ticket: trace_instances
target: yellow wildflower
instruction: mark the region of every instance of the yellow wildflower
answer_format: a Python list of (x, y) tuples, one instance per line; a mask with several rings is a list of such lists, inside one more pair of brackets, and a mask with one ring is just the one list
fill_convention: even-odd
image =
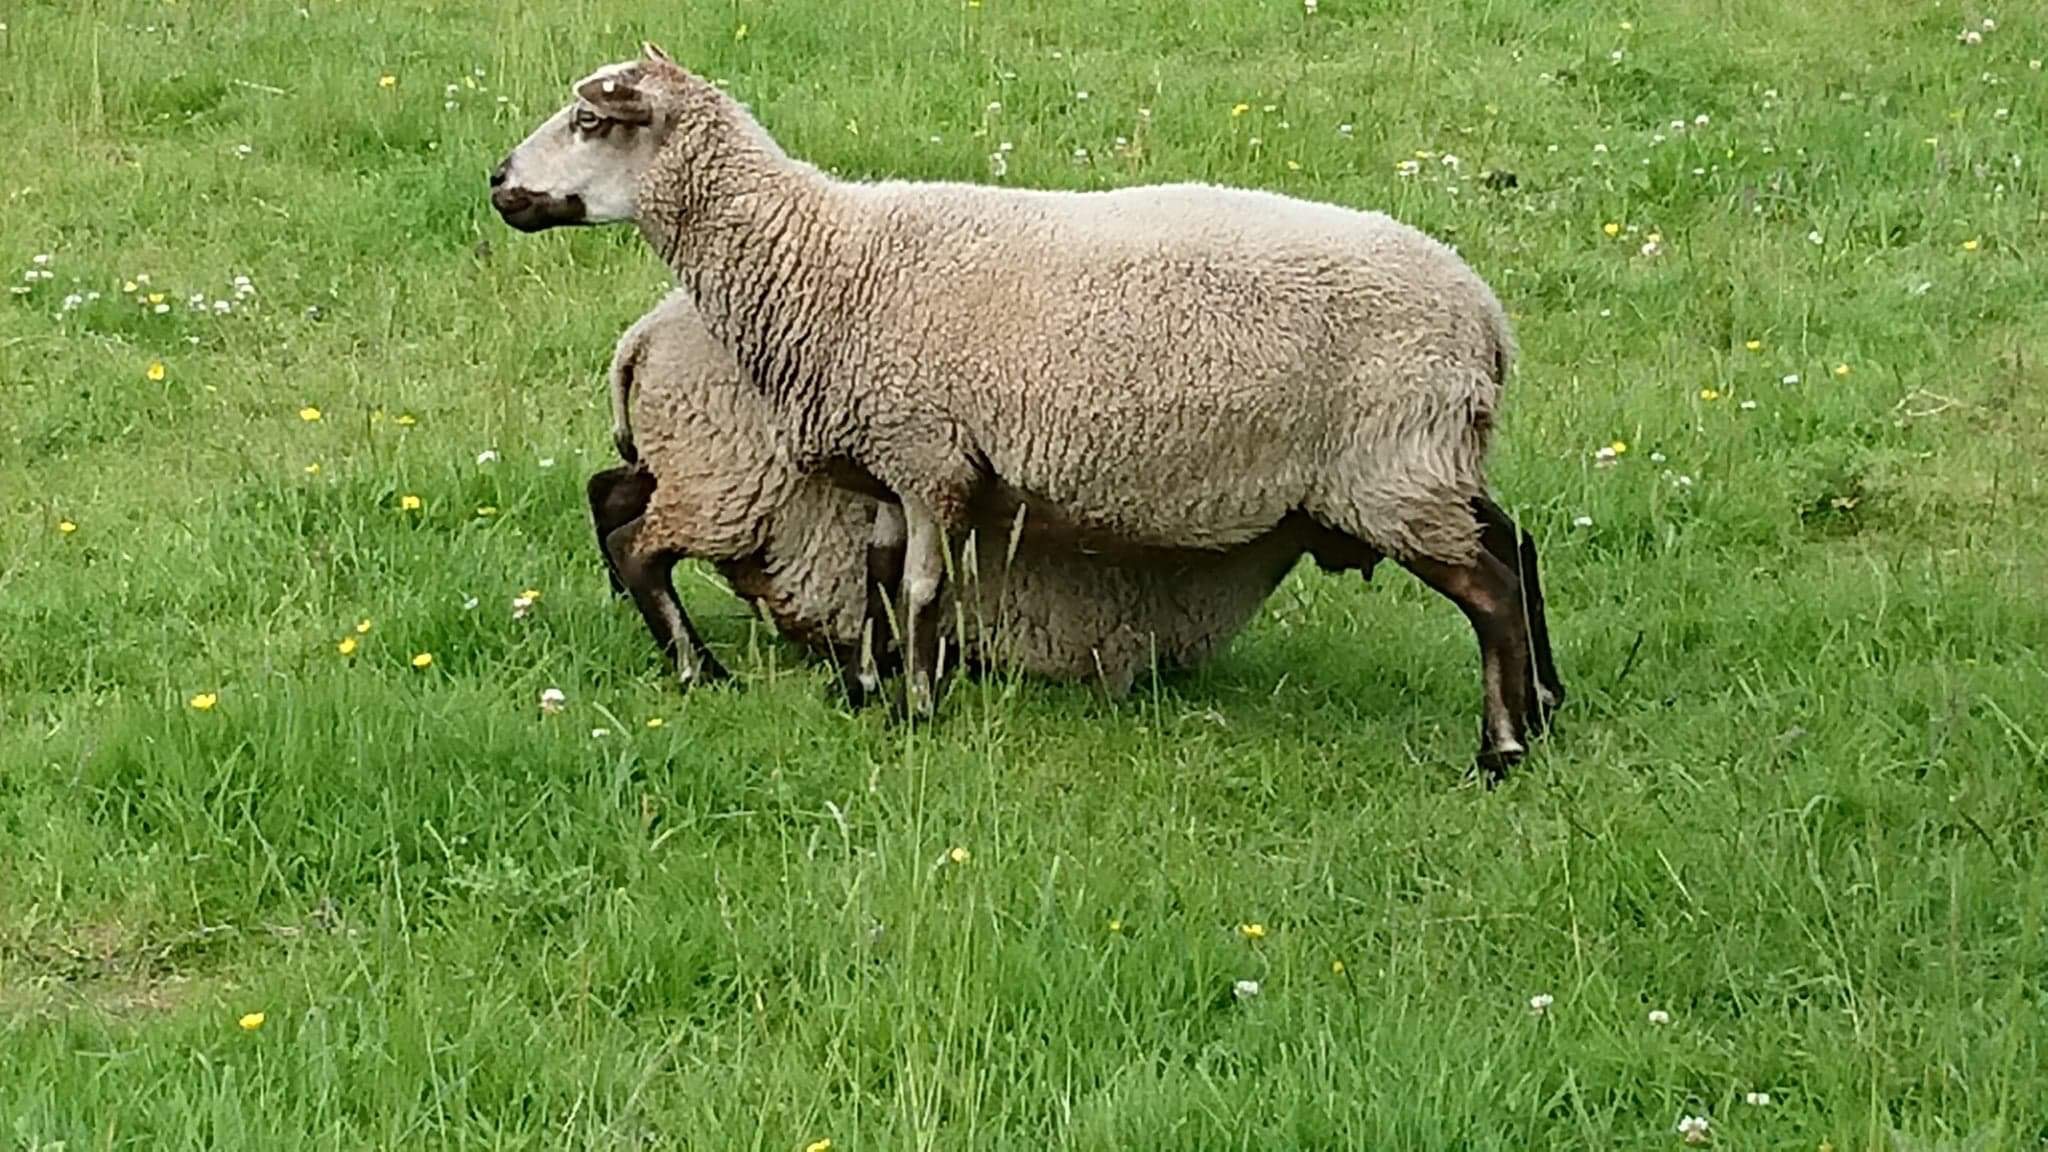
[(400, 497), (400, 509), (406, 511), (416, 511), (421, 510), (423, 503), (419, 496), (412, 494), (405, 494)]
[(1846, 377), (1850, 375), (1852, 371), (1851, 367), (1846, 363), (1838, 363), (1834, 368), (1834, 374), (1838, 377)]
[(499, 511), (496, 506), (488, 505), (484, 505), (477, 508), (477, 515), (481, 517), (488, 517), (496, 515)]
[(1110, 933), (1121, 933), (1123, 928), (1123, 923), (1120, 918), (1112, 918), (1107, 923), (1107, 928)]
[(1624, 441), (1617, 439), (1612, 442), (1609, 446), (1611, 452), (1616, 456), (1626, 454), (1629, 449), (1628, 444)]
[(390, 89), (395, 87), (397, 82), (395, 75), (389, 74), (382, 74), (378, 80), (378, 87), (386, 89)]
[(60, 534), (68, 535), (77, 531), (77, 526), (74, 522), (68, 520), (60, 520), (56, 526)]
[(664, 718), (658, 716), (648, 718), (645, 726), (650, 729), (657, 729), (663, 727), (665, 723)]
[(961, 846), (955, 846), (948, 851), (948, 859), (954, 864), (964, 864), (972, 858), (969, 850)]
[(735, 42), (745, 41), (748, 33), (748, 25), (744, 22), (742, 22), (736, 27), (734, 35)]
[(152, 382), (161, 382), (166, 378), (167, 370), (164, 364), (160, 361), (152, 361), (145, 370), (145, 377)]
[(1289, 171), (1296, 172), (1301, 171), (1301, 166), (1299, 162), (1294, 160), (1288, 160), (1285, 165)]
[(304, 422), (318, 422), (322, 417), (322, 413), (319, 408), (312, 406), (305, 406), (300, 409), (298, 413), (300, 419)]
[(409, 427), (414, 426), (417, 422), (417, 418), (409, 414), (401, 414), (393, 420), (398, 426), (405, 427)]
[(355, 631), (359, 634), (366, 634), (373, 628), (373, 621), (369, 618), (362, 618), (355, 626)]
[(1971, 238), (1962, 242), (1962, 248), (1966, 251), (1975, 251), (1979, 249), (1980, 245), (1980, 241), (1975, 238)]
[(337, 650), (341, 656), (350, 656), (358, 650), (358, 641), (355, 636), (351, 635), (342, 638), (336, 645)]
[(262, 1012), (251, 1012), (243, 1015), (237, 1020), (240, 1028), (246, 1031), (254, 1031), (262, 1027), (266, 1020), (266, 1014)]
[(1621, 225), (1616, 222), (1608, 222), (1603, 227), (1603, 232), (1609, 237), (1615, 237), (1621, 232)]
[(159, 292), (148, 293), (147, 301), (152, 305), (164, 303), (166, 294)]
[(1239, 924), (1239, 932), (1246, 939), (1255, 941), (1263, 939), (1266, 935), (1266, 929), (1263, 924), (1255, 922), (1249, 922)]
[(135, 280), (125, 280), (122, 285), (122, 291), (125, 293), (133, 293), (139, 291), (139, 286)]
[(828, 1138), (814, 1141), (805, 1146), (804, 1152), (831, 1152), (834, 1143)]
[(412, 657), (410, 663), (415, 669), (426, 669), (433, 664), (434, 658), (432, 654), (427, 652), (421, 652)]
[(191, 708), (198, 711), (208, 711), (214, 708), (217, 703), (217, 693), (200, 693), (192, 696), (188, 702)]
[(305, 465), (303, 470), (306, 475), (318, 475), (321, 470), (321, 465), (317, 462), (313, 462)]
[(1345, 964), (1340, 960), (1333, 960), (1331, 966), (1331, 970), (1333, 974), (1342, 975), (1345, 970)]
[(1760, 339), (1751, 339), (1746, 341), (1744, 346), (1746, 350), (1753, 352), (1761, 350), (1762, 344)]
[(1233, 117), (1239, 117), (1250, 111), (1250, 105), (1245, 103), (1237, 103), (1231, 108), (1230, 115)]
[(1704, 401), (1710, 401), (1718, 400), (1721, 396), (1720, 391), (1714, 388), (1709, 387), (1707, 388), (1702, 388), (1699, 393), (1699, 398)]

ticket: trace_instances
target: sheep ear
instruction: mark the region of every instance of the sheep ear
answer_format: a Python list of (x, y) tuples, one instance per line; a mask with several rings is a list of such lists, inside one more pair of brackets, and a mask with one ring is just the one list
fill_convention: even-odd
[(673, 65), (674, 61), (663, 49), (651, 41), (643, 41), (642, 48), (644, 58), (651, 62)]
[(591, 76), (577, 85), (576, 95), (600, 114), (622, 123), (640, 125), (649, 124), (653, 118), (653, 106), (642, 71), (636, 66)]

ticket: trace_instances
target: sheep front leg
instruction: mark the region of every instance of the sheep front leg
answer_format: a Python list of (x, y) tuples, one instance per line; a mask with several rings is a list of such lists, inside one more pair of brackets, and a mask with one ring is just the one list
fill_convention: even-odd
[(948, 533), (932, 506), (914, 495), (902, 495), (902, 511), (906, 532), (899, 611), (906, 625), (902, 648), (904, 681), (909, 714), (928, 717), (934, 714), (945, 670), (940, 635), (940, 596), (948, 569)]
[(641, 516), (609, 533), (604, 547), (615, 572), (633, 598), (658, 646), (672, 663), (685, 690), (698, 683), (711, 683), (730, 679), (730, 674), (711, 652), (687, 616), (672, 586), (672, 571), (678, 557), (656, 546), (647, 528), (648, 520)]

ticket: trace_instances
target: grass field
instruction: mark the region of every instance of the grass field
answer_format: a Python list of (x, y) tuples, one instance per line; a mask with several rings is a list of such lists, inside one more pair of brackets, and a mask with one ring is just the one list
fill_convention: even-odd
[[(554, 6), (384, 0), (9, 1), (0, 11), (0, 521), (0, 1148), (892, 1148), (1664, 1148), (1697, 1116), (1722, 1148), (2016, 1149), (2048, 1146), (2048, 621), (2048, 417), (2046, 11), (2028, 4), (1320, 0), (755, 0)], [(1552, 739), (1498, 792), (1461, 785), (1477, 728), (1477, 657), (1457, 611), (1391, 568), (1370, 585), (1302, 570), (1219, 663), (1112, 707), (1081, 688), (1001, 681), (962, 686), (938, 730), (908, 734), (834, 707), (824, 672), (802, 664), (701, 569), (685, 569), (683, 594), (744, 687), (683, 696), (664, 675), (635, 613), (608, 597), (582, 503), (582, 477), (610, 461), (600, 372), (618, 332), (659, 296), (666, 274), (626, 231), (516, 236), (488, 211), (483, 175), (585, 73), (650, 38), (734, 88), (791, 150), (839, 172), (1079, 188), (1197, 177), (1384, 209), (1454, 242), (1508, 303), (1524, 345), (1493, 477), (1541, 544), (1569, 707)]]

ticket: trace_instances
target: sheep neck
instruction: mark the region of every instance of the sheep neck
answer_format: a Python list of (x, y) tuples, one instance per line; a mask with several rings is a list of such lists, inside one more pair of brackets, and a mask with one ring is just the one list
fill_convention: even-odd
[(824, 223), (831, 182), (813, 167), (790, 158), (739, 104), (713, 86), (693, 79), (677, 126), (641, 182), (639, 227), (691, 296), (714, 337), (731, 350), (743, 371), (766, 396), (779, 403), (820, 372), (817, 342), (804, 338), (844, 304), (844, 284), (824, 271), (843, 267), (835, 230)]

